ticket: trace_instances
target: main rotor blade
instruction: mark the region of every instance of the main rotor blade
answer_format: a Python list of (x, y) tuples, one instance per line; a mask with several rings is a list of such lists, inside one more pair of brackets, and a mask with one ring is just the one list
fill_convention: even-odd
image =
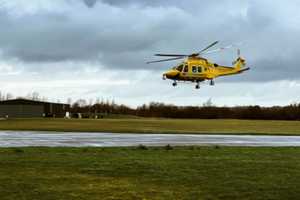
[(229, 45), (224, 47), (223, 47), (212, 50), (202, 53), (203, 54), (208, 54), (218, 52), (223, 51), (227, 49), (229, 49), (235, 46), (233, 45)]
[(201, 54), (210, 48), (216, 45), (219, 41), (216, 41), (214, 42), (199, 52), (197, 53), (200, 54)]
[(229, 49), (240, 46), (242, 44), (240, 43), (236, 43), (238, 44), (233, 44), (223, 47), (215, 49), (202, 53), (202, 55), (205, 54), (209, 54), (217, 52), (223, 51), (227, 49)]
[(159, 56), (172, 57), (184, 57), (189, 55), (179, 54), (155, 54), (155, 56)]
[(184, 58), (184, 56), (180, 56), (182, 57), (178, 57), (166, 59), (159, 60), (146, 62), (148, 63), (146, 64), (156, 63), (160, 62), (164, 62), (169, 61), (176, 60)]

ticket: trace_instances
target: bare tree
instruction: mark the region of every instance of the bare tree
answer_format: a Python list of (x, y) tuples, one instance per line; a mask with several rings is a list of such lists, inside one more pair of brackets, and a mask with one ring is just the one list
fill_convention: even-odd
[(9, 100), (13, 99), (13, 95), (11, 93), (7, 93), (6, 96), (7, 97), (4, 99)]
[(85, 99), (80, 99), (78, 100), (74, 103), (78, 104), (79, 107), (83, 107), (87, 106), (87, 103)]
[(41, 98), (40, 97), (39, 93), (34, 91), (34, 92), (27, 94), (26, 98), (32, 100), (37, 101)]
[(39, 100), (39, 93), (37, 92), (33, 92), (32, 95), (32, 99), (35, 100)]
[(212, 99), (210, 98), (205, 102), (203, 103), (203, 107), (213, 107), (214, 106), (212, 102)]
[(68, 98), (67, 100), (67, 104), (72, 105), (72, 98)]

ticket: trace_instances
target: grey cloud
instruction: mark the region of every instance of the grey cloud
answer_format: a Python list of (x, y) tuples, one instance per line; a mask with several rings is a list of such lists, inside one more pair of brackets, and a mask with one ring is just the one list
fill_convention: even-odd
[(84, 0), (84, 2), (87, 6), (91, 8), (94, 7), (97, 2), (97, 0)]
[[(83, 0), (89, 8), (85, 7), (81, 2), (69, 0), (64, 12), (42, 11), (20, 17), (11, 16), (6, 9), (0, 8), (0, 23), (4, 27), (0, 34), (0, 50), (6, 59), (16, 58), (23, 62), (29, 63), (56, 62), (72, 61), (77, 62), (98, 62), (111, 69), (138, 69), (161, 70), (173, 65), (177, 62), (166, 63), (155, 65), (146, 65), (145, 61), (153, 59), (152, 55), (157, 52), (188, 53), (198, 50), (212, 41), (217, 40), (223, 41), (222, 45), (244, 41), (245, 45), (241, 46), (243, 54), (252, 70), (244, 78), (236, 78), (237, 81), (247, 80), (258, 81), (285, 79), (299, 79), (299, 44), (298, 37), (300, 30), (291, 26), (290, 17), (300, 17), (295, 13), (289, 17), (279, 13), (289, 13), (281, 2), (265, 1), (243, 1), (237, 2), (232, 0), (222, 1), (191, 1), (187, 2), (179, 1), (160, 1), (156, 0), (150, 1), (126, 0), (122, 1), (106, 0)], [(216, 62), (230, 64), (235, 56), (235, 51), (231, 50), (227, 52), (207, 56)]]
[[(3, 18), (9, 28), (5, 29), (1, 34), (0, 43), (0, 47), (5, 55), (18, 58), (26, 62), (46, 62), (68, 60), (91, 60), (95, 59), (100, 55), (117, 57), (120, 54), (125, 54), (129, 52), (137, 52), (142, 51), (157, 42), (159, 35), (153, 31), (161, 26), (159, 23), (164, 23), (163, 20), (156, 22), (152, 26), (146, 27), (141, 19), (137, 19), (137, 25), (127, 20), (122, 24), (118, 16), (106, 16), (106, 18), (101, 17), (97, 18), (89, 13), (77, 16), (75, 11), (69, 14), (45, 13), (40, 13), (13, 19), (9, 16), (3, 14)], [(175, 29), (176, 27), (168, 25), (166, 27)], [(138, 16), (135, 14), (130, 17), (133, 19)], [(127, 15), (119, 13), (120, 17)], [(151, 17), (148, 17), (148, 20), (151, 24)], [(108, 15), (109, 11), (103, 14)], [(167, 36), (165, 32), (161, 34)], [(85, 17), (85, 19), (80, 18)]]
[[(188, 1), (176, 0), (163, 0), (165, 1), (159, 0), (150, 0), (152, 1), (146, 0), (121, 0), (123, 1), (117, 0), (98, 0), (100, 1), (107, 4), (118, 7), (138, 6), (141, 7), (175, 7), (183, 9), (192, 10), (194, 10), (194, 12), (205, 12), (205, 9), (210, 8), (211, 8), (216, 5), (215, 4), (219, 3), (218, 0), (211, 0), (209, 3), (204, 1), (196, 1), (192, 0)], [(224, 3), (230, 2), (232, 3), (235, 1), (229, 0), (228, 2), (228, 0)]]
[(125, 6), (134, 5), (151, 6), (155, 6), (170, 5), (179, 5), (177, 4), (181, 1), (173, 0), (175, 1), (164, 0), (166, 1), (156, 0), (149, 1), (145, 0), (125, 0), (121, 1), (117, 0), (102, 0), (103, 3), (105, 3), (116, 6)]

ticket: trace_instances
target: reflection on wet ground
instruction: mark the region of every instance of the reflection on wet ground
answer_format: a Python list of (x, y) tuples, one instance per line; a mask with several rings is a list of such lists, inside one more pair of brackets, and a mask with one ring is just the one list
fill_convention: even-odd
[(198, 135), (176, 134), (135, 134), (101, 133), (82, 133), (42, 132), (20, 131), (0, 131), (0, 147), (15, 147), (38, 146), (57, 147), (55, 146), (66, 147), (85, 147), (89, 146), (94, 147), (106, 147), (129, 146), (136, 146), (142, 144), (148, 146), (163, 146), (168, 144), (176, 146), (199, 145), (213, 145), (236, 146), (275, 146), (273, 147), (282, 146), (300, 146), (300, 136), (259, 136), (249, 135), (245, 136), (239, 135)]

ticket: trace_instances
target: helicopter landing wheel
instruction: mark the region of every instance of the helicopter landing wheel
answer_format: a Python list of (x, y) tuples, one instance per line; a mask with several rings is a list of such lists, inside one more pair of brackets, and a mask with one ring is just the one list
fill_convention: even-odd
[(200, 89), (200, 82), (197, 81), (197, 83), (195, 87), (196, 89)]
[(214, 80), (210, 80), (210, 85), (212, 86), (216, 85), (215, 84)]
[(174, 87), (177, 86), (177, 82), (173, 82), (172, 84)]

